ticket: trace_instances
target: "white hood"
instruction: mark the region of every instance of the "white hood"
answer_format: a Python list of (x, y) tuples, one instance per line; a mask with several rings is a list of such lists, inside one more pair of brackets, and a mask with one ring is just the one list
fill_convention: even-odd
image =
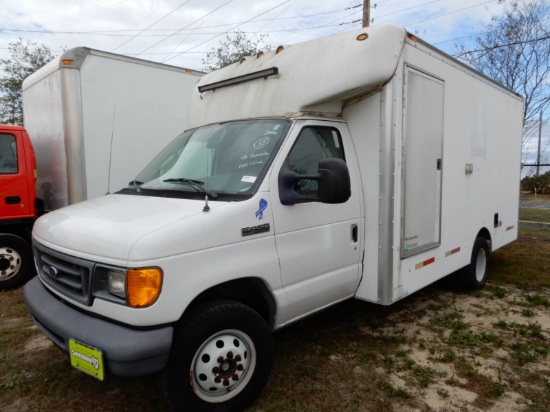
[[(258, 206), (258, 193), (255, 198), (240, 202), (210, 202), (210, 212), (203, 212), (204, 201), (127, 195), (110, 195), (83, 202), (54, 211), (38, 219), (33, 228), (33, 237), (42, 244), (59, 251), (92, 260), (115, 264), (122, 264), (130, 261), (135, 262), (165, 257), (235, 242), (242, 239), (241, 228), (258, 224), (255, 220), (255, 213)], [(266, 218), (262, 223), (269, 223)]]

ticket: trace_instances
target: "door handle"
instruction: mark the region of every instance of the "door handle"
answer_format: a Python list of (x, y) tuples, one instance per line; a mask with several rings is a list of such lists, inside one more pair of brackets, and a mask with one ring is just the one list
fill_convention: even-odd
[(9, 196), (5, 198), (5, 203), (10, 205), (19, 204), (21, 203), (21, 198), (18, 196)]
[(358, 226), (357, 224), (353, 224), (351, 228), (351, 235), (353, 243), (357, 243), (358, 239)]

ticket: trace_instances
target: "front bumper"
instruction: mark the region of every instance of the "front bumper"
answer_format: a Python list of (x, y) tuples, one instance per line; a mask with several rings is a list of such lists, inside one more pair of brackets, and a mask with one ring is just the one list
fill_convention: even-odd
[(77, 310), (66, 304), (47, 290), (37, 276), (24, 286), (23, 294), (26, 304), (35, 324), (65, 353), (69, 353), (69, 339), (73, 339), (102, 350), (107, 373), (125, 377), (139, 376), (160, 371), (165, 368), (172, 342), (173, 326), (165, 326), (150, 330), (141, 330), (133, 329), (90, 316)]

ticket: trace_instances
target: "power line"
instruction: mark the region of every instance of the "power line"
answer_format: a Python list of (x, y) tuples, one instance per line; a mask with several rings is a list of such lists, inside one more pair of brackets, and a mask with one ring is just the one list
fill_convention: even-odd
[[(484, 32), (478, 32), (465, 36), (460, 37), (432, 43), (434, 46), (437, 45), (455, 41), (462, 40), (464, 39), (482, 35), (487, 32), (487, 30)], [(539, 24), (541, 22), (550, 20), (550, 16), (546, 18), (538, 20)], [(523, 24), (519, 27), (525, 27), (528, 25), (524, 24)]]
[[(404, 24), (404, 26), (409, 26), (420, 23), (446, 16), (452, 14), (456, 13), (483, 5), (495, 1), (493, 0), (489, 0), (484, 2), (474, 5), (457, 10), (428, 18), (423, 20), (417, 21), (412, 23)], [(433, 0), (428, 2), (390, 13), (380, 16), (379, 16), (374, 19), (379, 19), (385, 17), (396, 14), (413, 9), (433, 3), (441, 0)], [(348, 23), (350, 24), (359, 22), (361, 20), (355, 20)], [(471, 37), (475, 35), (470, 36), (465, 37)], [(387, 0), (385, 1), (391, 1)]]
[[(234, 0), (229, 0), (224, 3), (210, 12), (196, 20), (190, 23), (185, 27), (179, 30), (175, 33), (166, 37), (158, 42), (152, 45), (141, 52), (140, 54), (150, 49), (164, 41), (172, 37), (176, 34), (192, 25), (215, 12), (221, 8), (232, 2)], [(179, 43), (177, 47), (175, 48), (179, 47)]]
[[(311, 26), (299, 28), (286, 29), (274, 30), (269, 30), (269, 33), (277, 33), (296, 32), (320, 29), (323, 28), (340, 26), (344, 24), (351, 24), (352, 22), (347, 23), (341, 23), (327, 24), (315, 26)], [(222, 32), (216, 32), (184, 33), (176, 33), (171, 36), (186, 36), (193, 35), (197, 36), (206, 35), (214, 35), (228, 33), (232, 32), (230, 30)], [(120, 37), (126, 37), (129, 35), (121, 34), (115, 34), (93, 33), (77, 33), (68, 33), (70, 34), (93, 35), (100, 35)], [(163, 37), (168, 36), (165, 34), (143, 34), (142, 37)], [(243, 33), (248, 34), (255, 34), (259, 31), (243, 31)], [(169, 52), (157, 53), (147, 53), (143, 52), (143, 54), (166, 54)], [(131, 54), (124, 53), (122, 54), (129, 55), (138, 55), (138, 53)], [(6, 50), (9, 48), (0, 48), (0, 50), (4, 49)], [(58, 34), (63, 34), (61, 33), (55, 33)]]
[(377, 16), (377, 20), (378, 19), (396, 14), (402, 13), (402, 12), (410, 10), (423, 6), (433, 3), (441, 1), (439, 0), (434, 0), (414, 6), (404, 9), (386, 14), (381, 16)]
[(347, 10), (358, 6), (352, 6), (354, 7), (350, 7), (342, 9), (335, 10), (327, 12), (318, 13), (309, 15), (304, 15), (285, 17), (279, 17), (270, 19), (256, 20), (256, 22), (270, 21), (281, 20), (285, 20), (296, 19), (314, 17), (320, 16), (322, 15), (333, 14), (338, 12)]
[(476, 33), (465, 36), (460, 37), (452, 39), (442, 41), (438, 42), (432, 43), (433, 46), (437, 45), (451, 42), (465, 39), (480, 35), (483, 32), (476, 32)]
[(228, 32), (250, 21), (255, 19), (255, 18), (265, 14), (287, 3), (292, 0), (286, 0), (268, 10), (257, 15), (239, 24), (224, 32), (220, 33), (213, 37), (195, 46), (194, 46), (183, 52), (181, 52), (170, 58), (164, 61), (168, 61), (178, 56), (196, 48)]
[(280, 12), (276, 17), (275, 19), (269, 21), (258, 30), (254, 33), (254, 35), (258, 41), (262, 40), (258, 37), (258, 33), (262, 32), (268, 25), (272, 23), (272, 21), (279, 17), (282, 14), (292, 5), (292, 2), (289, 4), (282, 10)]
[[(329, 12), (315, 13), (297, 16), (285, 17), (279, 17), (264, 19), (257, 19), (255, 18), (268, 12), (261, 13), (257, 16), (240, 23), (230, 23), (201, 27), (201, 29), (224, 27), (230, 26), (229, 29), (219, 32), (201, 32), (197, 33), (198, 28), (187, 30), (192, 23), (182, 28), (177, 29), (175, 33), (167, 34), (159, 34), (145, 33), (146, 31), (153, 32), (161, 32), (168, 29), (157, 29), (151, 30), (152, 27), (188, 3), (191, 0), (187, 0), (169, 13), (156, 21), (147, 28), (136, 33), (129, 39), (115, 49), (116, 50), (133, 39), (139, 36), (144, 37), (165, 37), (164, 39), (136, 54), (154, 54), (152, 53), (146, 53), (150, 48), (171, 37), (186, 35), (213, 35), (215, 36), (185, 51), (176, 54), (172, 58), (185, 53), (190, 53), (193, 49), (235, 29), (240, 26), (252, 20), (259, 22), (263, 22), (284, 21), (292, 19), (300, 19), (331, 14), (350, 9), (359, 8), (360, 5), (338, 9)], [(42, 30), (0, 29), (6, 31), (37, 33), (62, 34), (71, 34), (120, 37), (130, 35), (125, 33), (136, 32), (131, 30), (91, 31), (85, 32), (63, 31), (58, 32)], [(353, 24), (353, 22), (334, 24), (336, 22), (350, 17), (358, 12), (355, 12), (327, 24), (310, 27), (304, 27), (296, 29), (269, 30), (274, 33), (281, 32), (297, 32), (310, 31), (347, 24)], [(489, 3), (495, 0), (491, 0), (440, 15), (407, 24), (412, 25), (416, 24), (459, 12)], [(430, 4), (440, 0), (433, 0), (424, 3), (384, 15), (377, 17), (380, 18), (399, 13)], [(286, 40), (289, 42), (308, 33), (301, 33)], [(466, 36), (455, 39), (437, 43), (439, 44), (475, 36), (475, 35)], [(179, 45), (170, 52), (160, 53), (159, 54), (171, 55)], [(375, 3), (376, 5), (384, 3), (392, 0), (386, 0)], [(288, 0), (273, 8), (273, 9), (289, 2)], [(244, 32), (247, 33), (259, 33), (263, 30), (252, 32)], [(466, 53), (472, 53), (476, 51), (470, 51)]]
[(426, 19), (407, 24), (404, 26), (409, 26), (424, 22), (442, 17), (452, 14), (456, 13), (483, 5), (496, 1), (494, 0), (490, 0), (471, 6), (467, 7), (440, 15), (431, 17)]
[(115, 51), (132, 40), (139, 36), (139, 35), (167, 17), (191, 1), (192, 0), (188, 0), (183, 3), (161, 18), (156, 21), (136, 35), (124, 42), (120, 45), (111, 51)]
[[(354, 22), (344, 23), (333, 24), (341, 20), (346, 19), (356, 14), (361, 12), (362, 14), (362, 10), (360, 10), (352, 13), (341, 18), (334, 20), (331, 22), (325, 25), (319, 27), (308, 29), (306, 30), (310, 31), (313, 31), (322, 28), (329, 27), (333, 25), (337, 25), (339, 26), (343, 24), (350, 24)], [(285, 43), (290, 43), (291, 41), (303, 36), (304, 35), (308, 33), (304, 33), (297, 36), (291, 37), (292, 38), (286, 40)]]
[[(33, 30), (6, 28), (0, 28), (0, 31), (6, 31), (22, 33), (31, 33), (58, 34), (91, 35), (118, 36), (128, 36), (137, 31), (139, 36), (140, 34), (146, 31), (151, 32), (168, 32), (182, 30), (177, 28), (167, 29), (149, 29), (159, 22), (167, 16), (166, 16), (158, 20), (147, 28), (142, 30), (129, 29), (113, 30), (74, 31)], [(351, 8), (341, 8), (326, 12), (311, 14), (286, 17), (281, 17), (255, 20), (255, 22), (267, 22), (283, 20), (301, 19), (305, 18), (316, 17), (329, 14), (333, 14), (350, 9)], [(239, 23), (237, 22), (201, 27), (204, 29), (210, 29), (231, 26)], [(158, 35), (145, 34), (144, 36), (162, 36)], [(127, 32), (130, 34), (116, 34), (119, 33), (125, 33)]]
[(520, 41), (512, 42), (505, 44), (498, 45), (482, 49), (472, 50), (464, 52), (454, 56), (454, 57), (459, 58), (467, 54), (475, 53), (480, 52), (486, 52), (494, 50), (501, 48), (508, 47), (516, 45), (536, 42), (541, 41), (548, 40), (550, 39), (550, 35), (546, 36), (544, 36), (536, 39), (524, 40)]
[[(164, 0), (163, 2), (159, 4), (155, 10), (149, 14), (143, 19), (133, 26), (132, 29), (136, 28), (137, 27), (146, 20), (159, 10), (166, 2)], [(109, 49), (111, 47), (110, 45)]]

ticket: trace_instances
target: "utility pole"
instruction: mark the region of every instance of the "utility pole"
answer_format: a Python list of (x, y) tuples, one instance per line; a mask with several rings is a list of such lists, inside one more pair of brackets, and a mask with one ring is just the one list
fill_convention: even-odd
[(362, 27), (369, 27), (370, 23), (370, 0), (363, 0), (363, 12)]

